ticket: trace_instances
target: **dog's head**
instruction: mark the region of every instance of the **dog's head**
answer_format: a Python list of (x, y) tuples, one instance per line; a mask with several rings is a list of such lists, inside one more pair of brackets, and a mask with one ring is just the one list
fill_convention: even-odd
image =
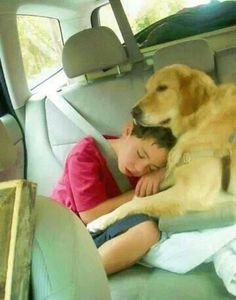
[(216, 86), (212, 79), (207, 75), (199, 70), (193, 69), (185, 65), (177, 64), (165, 67), (156, 72), (148, 81), (146, 87), (146, 94), (137, 104), (132, 110), (132, 114), (135, 120), (142, 125), (147, 126), (162, 126), (171, 128), (174, 134), (178, 136), (183, 130), (183, 124), (181, 123), (185, 116), (189, 116), (196, 112), (203, 104), (207, 102), (215, 91)]

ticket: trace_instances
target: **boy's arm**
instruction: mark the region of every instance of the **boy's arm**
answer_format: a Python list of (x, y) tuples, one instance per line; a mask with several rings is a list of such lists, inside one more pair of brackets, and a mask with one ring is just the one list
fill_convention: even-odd
[(101, 216), (110, 212), (116, 209), (116, 208), (129, 201), (132, 200), (132, 199), (134, 195), (134, 191), (132, 190), (116, 197), (108, 199), (105, 201), (92, 208), (85, 211), (83, 211), (79, 213), (80, 217), (85, 224), (86, 224)]
[(133, 198), (135, 194), (140, 197), (147, 196), (158, 192), (161, 181), (164, 179), (165, 171), (165, 167), (163, 169), (149, 173), (140, 178), (136, 187), (135, 191), (133, 190), (127, 192), (123, 194), (113, 198), (107, 200), (99, 204), (91, 209), (79, 213), (81, 220), (86, 224), (101, 216), (110, 212), (114, 210), (123, 204), (129, 201)]
[(84, 223), (86, 224), (101, 216), (110, 212), (114, 210), (123, 204), (129, 201), (133, 198), (135, 194), (140, 197), (151, 195), (158, 192), (161, 181), (164, 179), (165, 171), (165, 167), (160, 170), (151, 172), (147, 174), (140, 178), (136, 186), (135, 192), (134, 189), (123, 194), (113, 198), (107, 200), (99, 204), (93, 208), (82, 212), (80, 212), (80, 216)]
[(134, 195), (134, 191), (130, 191), (116, 197), (107, 199), (107, 194), (102, 171), (104, 167), (97, 149), (92, 141), (88, 139), (84, 139), (82, 146), (79, 143), (75, 152), (75, 148), (72, 154), (68, 157), (66, 166), (68, 171), (68, 178), (74, 206), (74, 210), (80, 217), (85, 224), (99, 217), (112, 211), (121, 205), (132, 199)]
[(98, 162), (93, 156), (89, 155), (85, 155), (82, 157), (77, 155), (70, 158), (68, 162), (68, 171), (70, 182), (71, 190), (76, 208), (77, 213), (80, 217), (82, 221), (86, 224), (103, 215), (108, 213), (112, 211), (121, 205), (132, 199), (134, 195), (134, 191), (129, 191), (121, 195), (112, 198), (106, 199), (106, 193), (104, 183), (101, 179), (101, 167)]

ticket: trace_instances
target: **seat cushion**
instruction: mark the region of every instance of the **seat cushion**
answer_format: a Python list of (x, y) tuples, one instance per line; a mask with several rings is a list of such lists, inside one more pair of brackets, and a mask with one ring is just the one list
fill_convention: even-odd
[(222, 281), (217, 276), (214, 270), (213, 264), (204, 264), (192, 271), (186, 274), (177, 274), (154, 268), (148, 268), (140, 265), (136, 265), (131, 268), (117, 274), (110, 276), (109, 283), (113, 300), (158, 300), (156, 299), (165, 300), (231, 300), (236, 298), (229, 294), (224, 287)]

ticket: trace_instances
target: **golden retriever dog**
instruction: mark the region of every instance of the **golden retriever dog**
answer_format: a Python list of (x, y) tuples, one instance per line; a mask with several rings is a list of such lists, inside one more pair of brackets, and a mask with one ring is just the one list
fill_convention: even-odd
[(148, 81), (146, 87), (146, 94), (132, 110), (133, 118), (139, 123), (145, 126), (162, 126), (169, 127), (177, 138), (177, 143), (169, 153), (166, 176), (162, 186), (162, 191), (153, 195), (141, 198), (137, 197), (108, 214), (92, 222), (96, 228), (103, 229), (118, 220), (128, 215), (143, 213), (151, 216), (180, 215), (188, 212), (210, 210), (223, 201), (233, 201), (236, 194), (236, 173), (236, 130), (236, 85), (230, 84), (217, 86), (209, 76), (202, 72), (184, 65), (177, 64), (165, 67), (154, 74)]

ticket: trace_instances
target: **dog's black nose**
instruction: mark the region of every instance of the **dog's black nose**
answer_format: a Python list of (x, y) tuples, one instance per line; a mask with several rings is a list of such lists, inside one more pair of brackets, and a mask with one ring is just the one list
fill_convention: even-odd
[(142, 111), (139, 106), (135, 106), (132, 110), (131, 113), (134, 119), (140, 119), (141, 115), (142, 115)]

